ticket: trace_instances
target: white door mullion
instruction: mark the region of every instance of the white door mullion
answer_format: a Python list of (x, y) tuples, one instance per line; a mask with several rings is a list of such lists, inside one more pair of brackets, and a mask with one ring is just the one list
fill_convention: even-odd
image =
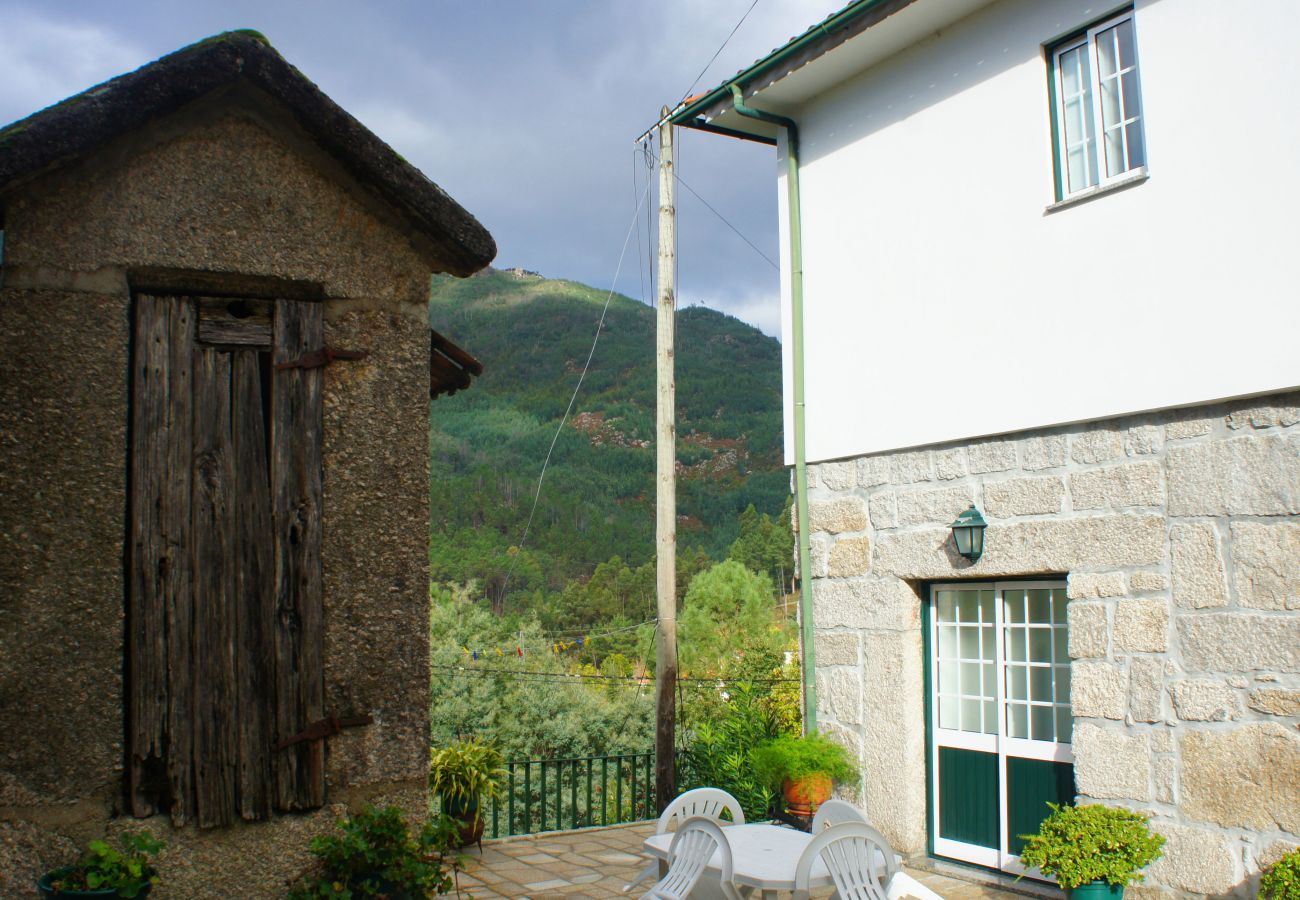
[(1007, 745), (1005, 738), (1007, 717), (1005, 685), (1005, 614), (1002, 585), (994, 584), (995, 633), (994, 637), (996, 674), (998, 726), (998, 739), (997, 743), (999, 782), (998, 796), (999, 800), (999, 862), (1007, 857), (1009, 849), (1009, 827), (1008, 823), (1006, 755)]

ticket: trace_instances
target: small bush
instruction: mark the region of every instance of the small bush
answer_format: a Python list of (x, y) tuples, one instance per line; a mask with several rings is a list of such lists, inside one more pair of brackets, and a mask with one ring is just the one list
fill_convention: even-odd
[(1165, 838), (1150, 831), (1147, 817), (1128, 810), (1094, 804), (1082, 806), (1059, 806), (1049, 803), (1053, 811), (1042, 823), (1036, 835), (1019, 835), (1028, 841), (1020, 856), (1023, 866), (1039, 868), (1044, 874), (1055, 876), (1062, 888), (1071, 889), (1093, 881), (1101, 880), (1113, 885), (1123, 885), (1144, 880), (1140, 870), (1160, 857)]
[(147, 831), (122, 834), (120, 851), (102, 840), (89, 841), (87, 853), (78, 865), (58, 870), (50, 880), (50, 886), (57, 891), (91, 891), (111, 889), (121, 898), (134, 898), (159, 879), (150, 859), (165, 846)]
[(779, 788), (785, 779), (797, 780), (806, 776), (820, 773), (828, 775), (834, 782), (856, 781), (858, 771), (844, 746), (833, 741), (820, 732), (813, 732), (805, 736), (784, 735), (760, 745), (754, 752), (755, 771), (759, 778), (774, 789)]
[(1264, 900), (1300, 900), (1300, 848), (1287, 854), (1267, 869), (1261, 879), (1259, 896)]

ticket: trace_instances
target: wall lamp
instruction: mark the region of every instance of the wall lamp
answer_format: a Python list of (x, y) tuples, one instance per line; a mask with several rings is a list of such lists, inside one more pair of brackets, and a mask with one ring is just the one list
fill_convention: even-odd
[(977, 508), (972, 504), (968, 509), (961, 513), (951, 526), (955, 545), (959, 554), (972, 561), (978, 560), (982, 554), (984, 545), (984, 533), (987, 523)]

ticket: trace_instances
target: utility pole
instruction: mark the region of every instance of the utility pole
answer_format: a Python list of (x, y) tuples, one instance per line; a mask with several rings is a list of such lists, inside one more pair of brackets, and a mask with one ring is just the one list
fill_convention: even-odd
[(657, 383), (656, 425), (656, 577), (658, 618), (656, 660), (656, 807), (661, 813), (676, 795), (675, 734), (677, 665), (676, 622), (675, 384), (674, 365), (675, 311), (675, 185), (673, 167), (673, 125), (667, 121), (669, 109), (665, 106), (661, 113), (659, 183), (658, 277), (656, 361)]

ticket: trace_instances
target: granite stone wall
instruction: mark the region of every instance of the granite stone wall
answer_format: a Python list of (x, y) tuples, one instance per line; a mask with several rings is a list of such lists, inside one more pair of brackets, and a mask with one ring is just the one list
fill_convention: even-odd
[[(1047, 575), (1066, 578), (1069, 607), (1075, 770), (1080, 798), (1147, 811), (1169, 842), (1138, 896), (1253, 896), (1259, 871), (1300, 840), (1300, 395), (1293, 393), (809, 466), (819, 722), (857, 750), (865, 773), (857, 795), (878, 827), (905, 853), (924, 853), (927, 833), (921, 596), (929, 583)], [(984, 556), (972, 564), (954, 552), (949, 524), (973, 502), (988, 518)]]
[[(159, 897), (276, 897), (307, 861), (307, 843), (346, 810), (370, 801), (398, 803), (418, 816), (427, 813), (428, 695), (428, 275), (442, 264), (416, 251), (399, 225), (291, 130), (233, 98), (186, 113), (5, 195), (5, 259), (0, 274), (0, 508), (0, 896), (27, 896), (39, 870), (71, 861), (87, 840), (144, 823), (172, 848), (163, 859)], [(136, 272), (159, 267), (211, 277), (271, 277), (316, 286), (325, 300), (327, 345), (369, 352), (364, 361), (335, 363), (324, 371), (323, 528), (327, 713), (372, 713), (375, 724), (344, 732), (327, 744), (327, 808), (224, 829), (173, 829), (162, 816), (141, 823), (121, 813), (124, 729), (122, 703), (130, 291)]]

